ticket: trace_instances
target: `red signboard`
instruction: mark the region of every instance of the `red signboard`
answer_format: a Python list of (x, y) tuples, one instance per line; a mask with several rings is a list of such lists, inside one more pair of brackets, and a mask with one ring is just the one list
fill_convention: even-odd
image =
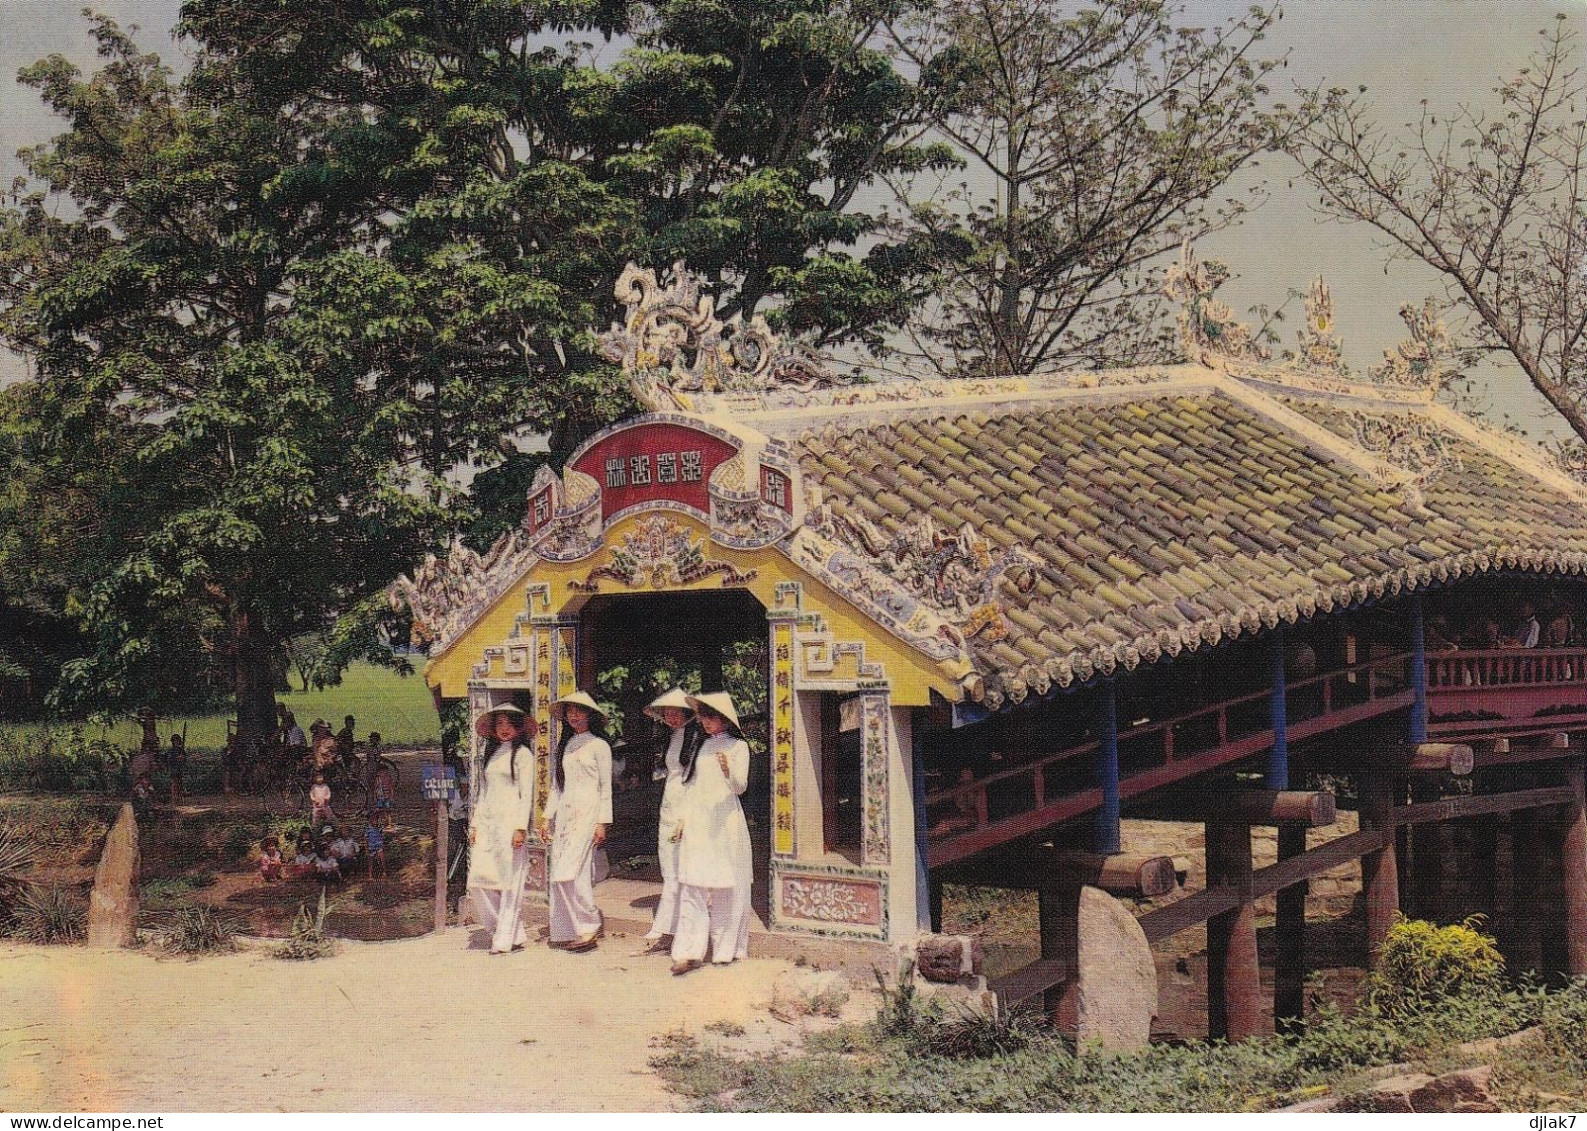
[(630, 507), (661, 501), (677, 502), (709, 514), (707, 484), (714, 469), (737, 454), (737, 448), (729, 442), (706, 432), (675, 423), (654, 423), (620, 431), (598, 441), (579, 458), (572, 467), (594, 479), (602, 488), (602, 520)]

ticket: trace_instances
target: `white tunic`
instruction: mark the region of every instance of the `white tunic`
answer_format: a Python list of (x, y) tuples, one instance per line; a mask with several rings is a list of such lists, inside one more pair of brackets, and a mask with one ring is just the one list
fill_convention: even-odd
[[(739, 888), (748, 893), (753, 873), (750, 836), (739, 798), (748, 786), (749, 752), (746, 743), (727, 732), (708, 739), (698, 752), (693, 779), (685, 786), (680, 818), (684, 830), (679, 850), (678, 879), (681, 885), (708, 888)], [(725, 754), (729, 771), (724, 776), (717, 755)]]
[(659, 813), (658, 842), (665, 855), (665, 847), (671, 840), (681, 814), (684, 786), (682, 780), (682, 768), (681, 754), (687, 726), (672, 729), (664, 759), (665, 771), (665, 785)]
[(533, 752), (525, 745), (519, 742), (516, 746), (516, 782), (513, 770), (513, 749), (511, 744), (498, 744), (485, 761), (483, 768), (473, 775), (473, 815), (471, 823), (475, 838), (470, 853), (468, 887), (505, 890), (514, 871), (513, 833), (522, 830), (527, 832), (531, 820), (534, 768)]
[(547, 812), (553, 815), (554, 825), (550, 859), (549, 881), (553, 883), (571, 882), (582, 876), (593, 876), (595, 826), (612, 822), (612, 758), (609, 743), (592, 733), (575, 734), (567, 745), (563, 760), (563, 785), (558, 789), (554, 771)]

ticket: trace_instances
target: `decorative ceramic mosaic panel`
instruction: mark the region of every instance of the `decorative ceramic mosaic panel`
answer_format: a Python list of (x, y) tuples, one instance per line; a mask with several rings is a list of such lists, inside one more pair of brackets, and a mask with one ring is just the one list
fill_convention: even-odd
[(861, 737), (864, 813), (862, 860), (866, 865), (887, 865), (890, 859), (888, 758), (888, 697), (869, 693), (861, 698)]

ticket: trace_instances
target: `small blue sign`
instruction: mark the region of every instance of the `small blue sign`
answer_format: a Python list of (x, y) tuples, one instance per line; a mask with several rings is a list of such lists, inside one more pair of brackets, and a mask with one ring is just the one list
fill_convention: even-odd
[(430, 801), (447, 801), (458, 794), (456, 767), (442, 764), (421, 764), (421, 782), (424, 799)]

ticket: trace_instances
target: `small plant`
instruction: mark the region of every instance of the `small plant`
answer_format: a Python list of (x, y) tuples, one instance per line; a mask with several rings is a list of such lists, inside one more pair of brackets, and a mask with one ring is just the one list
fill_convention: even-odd
[(890, 986), (880, 968), (873, 968), (882, 1002), (876, 1016), (876, 1024), (884, 1036), (908, 1036), (913, 1034), (923, 1020), (914, 979), (915, 963), (910, 959), (900, 969), (896, 986)]
[(73, 943), (81, 939), (86, 932), (86, 909), (74, 894), (59, 885), (31, 885), (22, 892), (15, 908), (17, 923), (14, 934), (30, 942), (40, 944)]
[(715, 1033), (722, 1036), (731, 1038), (745, 1036), (746, 1028), (740, 1023), (727, 1019), (719, 1019), (703, 1026), (705, 1031)]
[(28, 877), (36, 858), (35, 848), (19, 829), (9, 822), (0, 825), (0, 918), (6, 915), (28, 885)]
[(1039, 1023), (1022, 1014), (1013, 1014), (1003, 1009), (987, 1015), (961, 1008), (960, 1016), (952, 1019), (930, 1020), (916, 1028), (911, 1038), (922, 1051), (930, 1055), (963, 1060), (1008, 1056), (1023, 1050), (1042, 1029)]
[(1365, 1001), (1391, 1020), (1417, 1015), (1439, 1008), (1444, 1000), (1456, 996), (1488, 995), (1501, 989), (1505, 963), (1494, 939), (1480, 932), (1482, 917), (1474, 916), (1457, 925), (1440, 927), (1432, 923), (1399, 917), (1391, 927), (1381, 950), (1378, 964), (1367, 981)]
[(1580, 1071), (1587, 1072), (1587, 978), (1577, 978), (1561, 991), (1549, 996), (1542, 1009), (1542, 1025), (1545, 1039), (1549, 1047), (1559, 1055), (1573, 1062)]
[(225, 952), (235, 948), (236, 924), (230, 917), (205, 904), (194, 904), (178, 908), (169, 913), (169, 925), (166, 930), (164, 944), (168, 952), (193, 956)]
[(326, 932), (325, 923), (329, 909), (323, 889), (320, 894), (316, 912), (310, 913), (306, 904), (301, 905), (292, 925), (289, 938), (274, 950), (274, 957), (284, 960), (307, 961), (322, 958), (335, 953), (336, 941)]

